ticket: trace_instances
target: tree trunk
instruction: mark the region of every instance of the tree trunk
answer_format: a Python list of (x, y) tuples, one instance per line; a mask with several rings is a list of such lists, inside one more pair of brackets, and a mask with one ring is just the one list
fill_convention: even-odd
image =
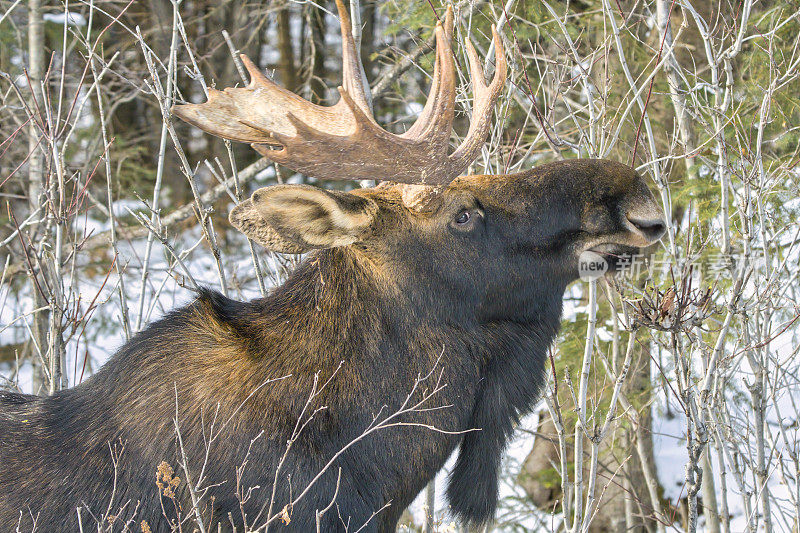
[[(30, 225), (27, 234), (30, 239), (31, 257), (41, 258), (41, 250), (35, 243), (45, 243), (48, 239), (42, 234), (47, 232), (44, 169), (44, 155), (40, 142), (40, 132), (32, 119), (28, 131), (28, 198), (30, 213), (41, 209), (36, 223)], [(40, 279), (44, 272), (43, 265), (37, 260), (38, 272), (30, 272), (30, 280), (33, 306), (32, 325), (32, 339), (35, 344), (31, 353), (31, 361), (34, 368), (33, 375), (33, 390), (38, 393), (45, 382), (46, 373), (41, 366), (40, 354), (46, 357), (48, 346), (49, 303)], [(44, 34), (40, 0), (29, 0), (28, 21), (28, 76), (30, 80), (31, 99), (42, 103), (41, 85), (43, 76), (44, 60)], [(32, 112), (38, 107), (30, 105)]]
[(277, 20), (278, 43), (279, 61), (278, 59), (277, 71), (281, 83), (286, 90), (295, 91), (298, 85), (298, 81), (295, 63), (295, 53), (292, 41), (291, 32), (291, 16), (289, 5), (285, 5), (282, 9), (278, 11)]
[(434, 533), (435, 527), (435, 478), (430, 481), (426, 487), (425, 492), (426, 496), (424, 533)]
[(326, 51), (325, 38), (327, 30), (324, 11), (313, 6), (309, 6), (309, 18), (310, 44), (312, 48), (311, 58), (311, 64), (309, 70), (309, 78), (308, 82), (311, 102), (323, 104), (327, 93), (325, 81), (327, 74), (325, 66)]
[(703, 471), (702, 484), (702, 511), (705, 518), (705, 524), (707, 533), (720, 533), (720, 523), (718, 509), (719, 509), (716, 497), (715, 486), (713, 476), (713, 471), (709, 457), (710, 444), (707, 444), (701, 459), (701, 467)]
[(374, 75), (374, 62), (371, 57), (375, 50), (375, 26), (377, 13), (375, 0), (364, 0), (362, 11), (362, 37), (360, 51), (363, 67), (368, 80), (372, 80)]

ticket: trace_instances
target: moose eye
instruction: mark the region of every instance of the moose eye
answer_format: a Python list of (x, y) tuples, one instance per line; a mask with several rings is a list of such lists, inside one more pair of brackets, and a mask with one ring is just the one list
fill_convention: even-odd
[(465, 224), (470, 220), (471, 216), (469, 212), (470, 211), (463, 211), (456, 217), (455, 222), (458, 224)]

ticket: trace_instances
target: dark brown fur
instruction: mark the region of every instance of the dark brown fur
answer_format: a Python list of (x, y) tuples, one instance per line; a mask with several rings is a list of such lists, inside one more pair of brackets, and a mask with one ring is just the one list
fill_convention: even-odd
[[(265, 298), (243, 304), (204, 290), (193, 303), (150, 325), (124, 346), (97, 374), (78, 386), (45, 398), (0, 392), (0, 531), (12, 531), (21, 517), (24, 532), (38, 516), (38, 531), (75, 530), (78, 506), (83, 506), (84, 528), (108, 509), (121, 521), (135, 514), (155, 531), (169, 531), (161, 506), (173, 517), (172, 503), (156, 488), (156, 465), (166, 460), (181, 479), (176, 496), (184, 511), (191, 508), (172, 421), (176, 414), (194, 482), (204, 464), (205, 444), (213, 420), (219, 435), (211, 445), (205, 485), (213, 485), (203, 510), (206, 520), (243, 525), (237, 493), (237, 468), (247, 459), (239, 487), (257, 487), (243, 507), (250, 525), (263, 522), (276, 469), (317, 377), (320, 384), (333, 377), (308, 408), (319, 409), (295, 443), (279, 473), (273, 514), (284, 508), (337, 453), (379, 418), (398, 410), (418, 378), (434, 371), (412, 398), (412, 403), (433, 387), (440, 373), (445, 387), (426, 404), (426, 410), (401, 417), (403, 425), (377, 431), (346, 450), (288, 514), (288, 526), (279, 521), (274, 530), (314, 531), (314, 513), (332, 500), (341, 471), (335, 507), (322, 518), (322, 531), (354, 530), (369, 521), (365, 531), (393, 531), (400, 514), (460, 444), (460, 453), (447, 492), (454, 514), (478, 524), (491, 518), (496, 504), (499, 462), (516, 421), (534, 407), (542, 385), (545, 354), (557, 331), (564, 288), (577, 276), (577, 253), (597, 243), (612, 243), (625, 252), (659, 237), (629, 223), (632, 214), (657, 217), (659, 211), (643, 181), (630, 168), (607, 161), (571, 161), (544, 166), (521, 175), (460, 177), (445, 191), (443, 204), (435, 214), (415, 215), (404, 209), (392, 187), (356, 191), (354, 195), (374, 199), (379, 209), (369, 235), (351, 245), (312, 253), (285, 283)], [(463, 229), (452, 221), (465, 208), (482, 219)], [(110, 448), (115, 444), (124, 446), (114, 477)]]

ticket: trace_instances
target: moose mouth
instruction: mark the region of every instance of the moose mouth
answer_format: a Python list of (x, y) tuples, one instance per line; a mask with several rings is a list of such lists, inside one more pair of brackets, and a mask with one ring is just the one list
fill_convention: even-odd
[(606, 262), (608, 266), (608, 272), (616, 272), (631, 265), (635, 258), (640, 253), (641, 248), (629, 245), (616, 243), (603, 243), (592, 247), (588, 250), (602, 257)]

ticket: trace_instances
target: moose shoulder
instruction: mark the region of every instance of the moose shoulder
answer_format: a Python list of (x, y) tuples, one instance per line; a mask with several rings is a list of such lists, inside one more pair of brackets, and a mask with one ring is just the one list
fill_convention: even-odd
[[(380, 132), (362, 104), (363, 94), (344, 7), (338, 0), (346, 62), (342, 103), (332, 108), (309, 107), (251, 71), (252, 85), (212, 95), (208, 103), (175, 110), (178, 115), (216, 134), (253, 143), (266, 155), (305, 173), (330, 178), (343, 166), (328, 159), (339, 150), (355, 163), (340, 178), (377, 178), (394, 182), (346, 193), (305, 186), (277, 186), (259, 190), (230, 213), (231, 224), (269, 250), (309, 254), (285, 282), (265, 298), (242, 304), (209, 291), (136, 335), (98, 373), (80, 385), (45, 398), (0, 393), (0, 530), (30, 529), (34, 518), (40, 531), (75, 530), (80, 506), (85, 520), (111, 511), (118, 520), (146, 520), (153, 531), (166, 531), (193, 506), (188, 484), (202, 479), (200, 512), (205, 522), (256, 526), (271, 519), (275, 529), (335, 531), (393, 531), (401, 513), (458, 447), (447, 495), (453, 512), (464, 520), (481, 524), (494, 516), (501, 456), (518, 418), (532, 409), (544, 382), (544, 356), (558, 329), (564, 290), (578, 275), (578, 256), (587, 249), (606, 255), (613, 269), (616, 258), (658, 241), (664, 230), (661, 212), (642, 178), (627, 166), (605, 160), (574, 160), (547, 164), (517, 175), (457, 177), (480, 150), (505, 69), (498, 38), (495, 79), (486, 86), (474, 51), (470, 52), (476, 97), (473, 125), (464, 143), (451, 155), (447, 148), (455, 93), (450, 42), (452, 14), (437, 29), (437, 57), (432, 94), (419, 121), (404, 137)], [(192, 479), (182, 478), (170, 489), (161, 461), (175, 466), (186, 459)], [(400, 411), (384, 428), (369, 432), (376, 423)], [(274, 97), (268, 105), (253, 98), (270, 90)], [(411, 148), (407, 150), (383, 151), (389, 142)], [(335, 117), (326, 124), (315, 112)]]

